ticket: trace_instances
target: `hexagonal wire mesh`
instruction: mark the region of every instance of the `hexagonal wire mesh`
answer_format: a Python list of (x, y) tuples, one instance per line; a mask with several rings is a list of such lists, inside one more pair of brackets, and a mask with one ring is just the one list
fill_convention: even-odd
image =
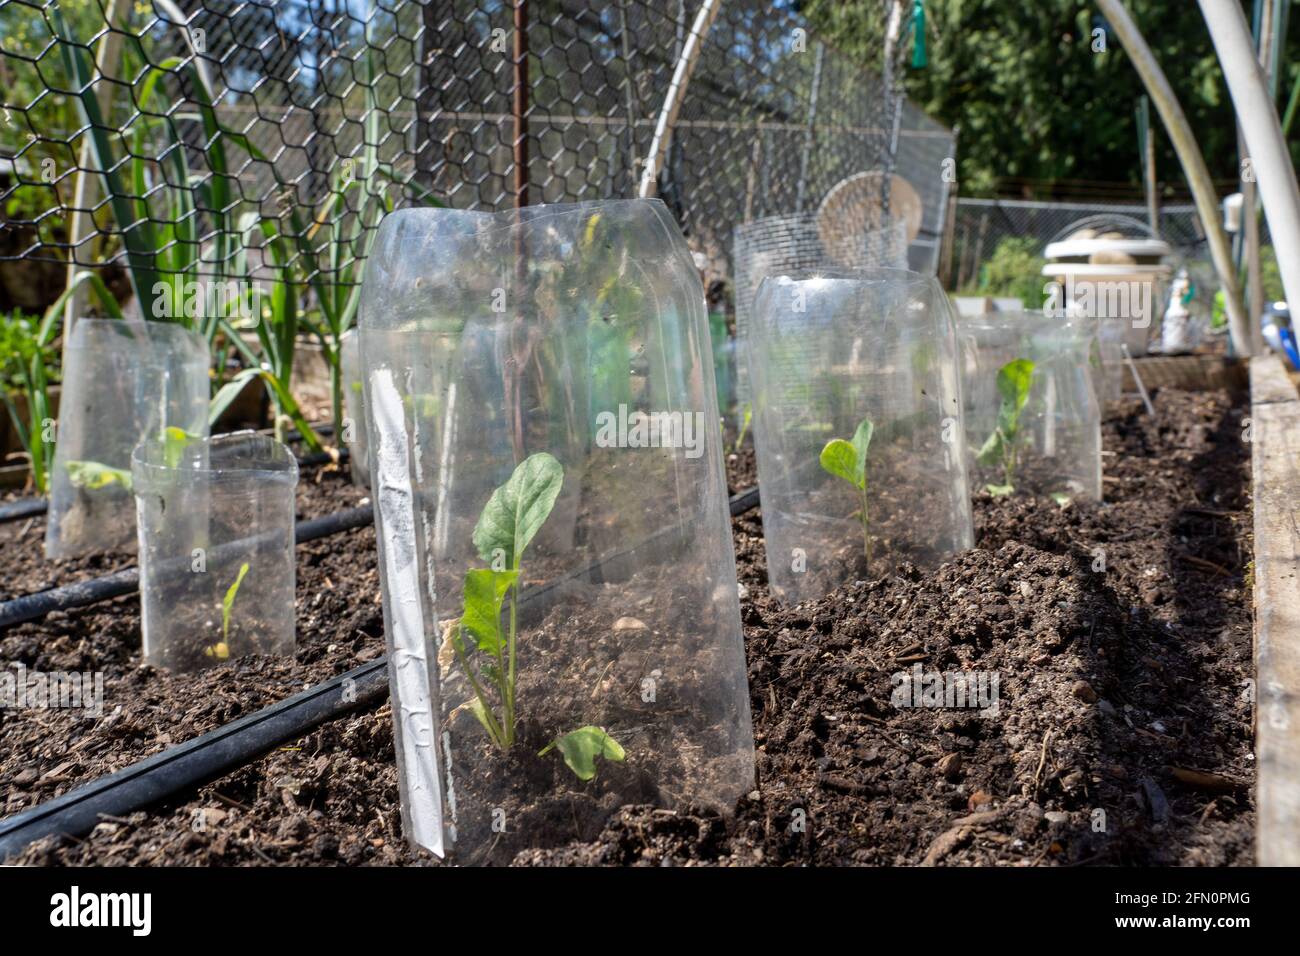
[[(427, 201), (474, 209), (635, 195), (665, 95), (702, 0), (610, 0), (596, 9), (581, 0), (444, 0), (0, 0), (0, 78), (5, 119), (0, 144), (0, 264), (16, 260), (126, 266), (136, 284), (173, 272), (223, 276), (241, 256), (263, 256), (271, 239), (282, 240), (298, 280), (352, 283), (378, 217), (388, 206)], [(933, 269), (947, 191), (940, 165), (954, 150), (950, 133), (904, 102), (896, 117), (878, 77), (817, 41), (787, 4), (726, 0), (706, 36), (659, 170), (658, 188), (700, 255), (707, 279), (729, 279), (733, 228), (755, 218), (813, 209), (839, 181), (889, 164), (920, 194), (925, 213), (909, 254), (914, 267)], [(346, 242), (328, 242), (324, 226), (347, 221)]]

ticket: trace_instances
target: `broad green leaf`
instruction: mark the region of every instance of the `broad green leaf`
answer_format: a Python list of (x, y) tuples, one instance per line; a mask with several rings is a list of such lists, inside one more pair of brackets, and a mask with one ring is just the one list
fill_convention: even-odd
[(464, 611), (461, 622), (461, 629), (471, 635), (479, 649), (495, 657), (501, 652), (502, 638), (500, 627), (500, 614), (505, 595), (518, 579), (518, 570), (496, 571), (489, 569), (472, 569), (466, 572), (464, 587)]
[(566, 764), (581, 781), (590, 781), (596, 774), (596, 757), (616, 762), (624, 762), (626, 754), (623, 747), (601, 727), (587, 725), (560, 737), (539, 752), (539, 757), (556, 748), (560, 750)]
[(856, 483), (859, 488), (866, 488), (866, 466), (868, 451), (874, 431), (874, 424), (868, 419), (864, 418), (856, 430), (851, 443), (855, 451), (855, 467)]
[(250, 567), (249, 562), (243, 562), (236, 578), (225, 594), (222, 603), (222, 626), (223, 638), (227, 636), (233, 605), (242, 582)]
[(563, 482), (563, 468), (559, 461), (548, 453), (534, 453), (518, 465), (508, 481), (493, 492), (480, 517), (473, 533), (473, 541), (482, 559), (491, 564), (498, 549), (504, 555), (506, 568), (518, 568), (523, 553), (551, 512)]
[(1012, 408), (1017, 415), (1027, 402), (1035, 368), (1035, 362), (1022, 358), (1011, 361), (1000, 368), (997, 374), (997, 386), (1002, 402), (1003, 408)]
[(839, 477), (858, 488), (862, 487), (858, 482), (856, 475), (857, 454), (852, 444), (842, 439), (832, 439), (823, 449), (820, 456), (820, 463), (823, 469), (832, 475)]
[(128, 491), (133, 490), (132, 477), (129, 471), (115, 468), (94, 461), (69, 461), (66, 466), (71, 484), (75, 487), (90, 490), (100, 489), (115, 483), (122, 485)]

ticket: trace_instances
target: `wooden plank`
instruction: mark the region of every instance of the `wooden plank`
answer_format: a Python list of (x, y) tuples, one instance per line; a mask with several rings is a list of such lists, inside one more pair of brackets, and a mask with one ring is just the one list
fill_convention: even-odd
[(1275, 355), (1251, 359), (1251, 436), (1254, 507), (1254, 631), (1257, 703), (1256, 720), (1257, 810), (1256, 859), (1261, 866), (1300, 866), (1300, 398)]

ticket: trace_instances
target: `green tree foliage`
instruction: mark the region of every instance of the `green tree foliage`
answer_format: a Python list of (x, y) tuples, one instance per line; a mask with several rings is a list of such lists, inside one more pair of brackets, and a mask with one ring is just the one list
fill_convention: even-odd
[[(905, 85), (909, 96), (930, 115), (948, 125), (960, 124), (959, 171), (962, 195), (1006, 195), (1012, 180), (1128, 182), (1140, 187), (1135, 106), (1144, 89), (1115, 34), (1107, 32), (1104, 52), (1094, 52), (1094, 31), (1107, 26), (1092, 2), (1079, 0), (926, 0), (928, 67), (906, 72)], [(1233, 180), (1238, 174), (1234, 113), (1198, 5), (1188, 0), (1129, 0), (1128, 6), (1179, 97), (1215, 178)], [(806, 0), (798, 5), (816, 28), (840, 49), (875, 69), (880, 68), (885, 0)], [(1159, 180), (1182, 184), (1181, 169), (1168, 139), (1154, 119)], [(1284, 65), (1300, 57), (1300, 17), (1291, 17)], [(1300, 66), (1297, 62), (1281, 79), (1281, 97), (1285, 97)]]

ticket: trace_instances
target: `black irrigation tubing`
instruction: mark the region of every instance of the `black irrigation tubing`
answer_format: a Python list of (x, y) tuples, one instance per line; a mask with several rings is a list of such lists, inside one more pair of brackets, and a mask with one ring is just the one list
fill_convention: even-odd
[(386, 658), (379, 658), (272, 706), (246, 716), (4, 820), (0, 820), (0, 861), (16, 855), (27, 845), (43, 837), (59, 834), (76, 837), (89, 832), (106, 817), (120, 817), (226, 774), (287, 740), (301, 736), (304, 732), (351, 709), (375, 704), (385, 699), (388, 689)]
[[(18, 854), (29, 844), (46, 836), (81, 837), (105, 818), (122, 818), (142, 808), (195, 789), (246, 764), (285, 741), (296, 739), (315, 727), (352, 711), (382, 703), (388, 692), (386, 654), (294, 696), (75, 789), (63, 795), (0, 821), (0, 862)], [(565, 582), (561, 581), (524, 592), (520, 601), (529, 603), (528, 614), (540, 612), (557, 598)], [(730, 498), (730, 513), (734, 518), (759, 506), (759, 490), (756, 486)], [(577, 574), (590, 575), (599, 568), (599, 564)], [(365, 513), (370, 521), (370, 507), (352, 511)]]
[(41, 516), (46, 513), (48, 505), (46, 499), (41, 497), (25, 497), (0, 505), (0, 523), (7, 523)]
[[(0, 524), (9, 523), (46, 514), (48, 509), (48, 501), (42, 497), (32, 496), (19, 499), (0, 505)], [(311, 467), (331, 462), (335, 459), (328, 451), (306, 455), (298, 459), (300, 467)], [(333, 435), (333, 427), (330, 423), (312, 427), (318, 435)], [(284, 436), (285, 443), (292, 443), (300, 441), (302, 436), (294, 429)], [(348, 460), (349, 450), (341, 447), (338, 451), (338, 460)]]
[[(39, 618), (53, 611), (80, 607), (133, 593), (139, 588), (139, 571), (137, 567), (131, 567), (108, 575), (23, 596), (0, 603), (0, 629)], [(297, 523), (295, 527), (295, 543), (303, 543), (368, 525), (373, 522), (372, 506), (362, 506)]]

